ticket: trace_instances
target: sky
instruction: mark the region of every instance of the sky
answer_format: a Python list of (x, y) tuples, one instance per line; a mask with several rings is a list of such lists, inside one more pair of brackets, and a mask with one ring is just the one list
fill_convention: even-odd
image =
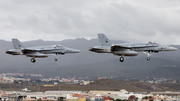
[(38, 39), (54, 41), (61, 41), (66, 39), (70, 39), (83, 38), (90, 39), (97, 38), (97, 33), (104, 33), (109, 39), (114, 40), (121, 40), (129, 42), (146, 42), (150, 41), (168, 45), (171, 44), (180, 45), (180, 0), (0, 0), (0, 39), (9, 41), (13, 38), (17, 38), (22, 41), (38, 40)]

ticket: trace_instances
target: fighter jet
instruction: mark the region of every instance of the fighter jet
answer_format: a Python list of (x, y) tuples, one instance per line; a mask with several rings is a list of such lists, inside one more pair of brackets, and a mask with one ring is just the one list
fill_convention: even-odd
[(44, 58), (49, 56), (46, 54), (51, 54), (55, 56), (55, 59), (53, 60), (57, 61), (58, 59), (57, 60), (58, 55), (63, 55), (67, 53), (78, 53), (81, 51), (79, 50), (70, 48), (62, 46), (63, 45), (56, 45), (46, 46), (42, 46), (30, 47), (26, 48), (18, 39), (15, 38), (13, 39), (12, 40), (14, 48), (15, 49), (10, 49), (6, 51), (7, 54), (16, 55), (26, 55), (28, 57), (32, 57), (32, 59), (30, 60), (33, 64), (34, 63), (36, 62), (35, 58)]
[(89, 51), (100, 53), (113, 53), (115, 55), (121, 56), (119, 60), (121, 61), (119, 62), (123, 62), (124, 60), (124, 56), (137, 56), (138, 54), (138, 52), (142, 52), (146, 54), (147, 54), (147, 58), (148, 62), (150, 60), (150, 56), (154, 53), (158, 53), (160, 51), (176, 51), (177, 49), (177, 48), (169, 46), (161, 45), (157, 43), (150, 42), (146, 43), (128, 43), (116, 44), (112, 44), (110, 40), (103, 34), (98, 34), (98, 37), (101, 44), (101, 46), (95, 46), (89, 49)]

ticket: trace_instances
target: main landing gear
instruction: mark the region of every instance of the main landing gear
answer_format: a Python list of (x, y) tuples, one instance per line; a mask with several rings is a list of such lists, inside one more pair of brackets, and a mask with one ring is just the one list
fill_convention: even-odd
[(120, 57), (119, 61), (120, 59), (120, 62), (122, 62), (124, 61), (124, 57)]
[(32, 63), (35, 63), (36, 61), (34, 57), (30, 60)]

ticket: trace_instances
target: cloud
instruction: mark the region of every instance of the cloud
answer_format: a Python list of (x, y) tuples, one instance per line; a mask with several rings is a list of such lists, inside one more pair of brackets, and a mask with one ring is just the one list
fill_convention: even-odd
[[(178, 5), (179, 1), (177, 0), (161, 0), (155, 1), (149, 0), (143, 1), (145, 0), (130, 0), (126, 1), (122, 0), (100, 0), (96, 1), (88, 0), (78, 0), (74, 1), (70, 0), (63, 1), (65, 0), (37, 0), (39, 1), (32, 0), (28, 0), (24, 1), (20, 0), (6, 0), (4, 1), (0, 1), (0, 36), (2, 39), (9, 40), (13, 37), (16, 37), (22, 40), (32, 40), (36, 39), (51, 40), (61, 40), (71, 38), (85, 37), (86, 38), (96, 38), (98, 33), (104, 33), (111, 39), (120, 40), (124, 40), (130, 42), (140, 42), (155, 41), (164, 44), (180, 44), (180, 42), (178, 39), (180, 36), (180, 6)], [(172, 41), (166, 41), (170, 39)]]

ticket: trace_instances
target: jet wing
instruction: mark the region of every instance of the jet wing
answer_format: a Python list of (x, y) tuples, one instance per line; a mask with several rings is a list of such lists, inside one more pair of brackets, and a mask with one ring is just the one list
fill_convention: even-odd
[(30, 48), (32, 49), (25, 48), (27, 49), (21, 49), (21, 50), (24, 55), (34, 53), (39, 51), (41, 50), (35, 49)]
[(27, 57), (38, 57), (40, 58), (49, 57), (45, 54), (40, 53), (38, 52), (34, 52), (32, 51), (25, 54)]
[[(56, 50), (56, 48), (25, 48), (26, 49), (21, 49), (21, 51), (25, 54), (31, 52), (29, 53), (33, 52), (46, 51), (52, 50)], [(59, 50), (65, 50), (63, 49), (57, 48)]]
[(128, 49), (132, 48), (126, 45), (112, 45), (111, 47), (111, 51), (114, 51), (116, 49)]
[(48, 50), (46, 51), (51, 50), (56, 50), (56, 49), (60, 50), (64, 50), (64, 47), (60, 46), (56, 46), (55, 45), (51, 46), (43, 46), (35, 47), (23, 48), (22, 51), (39, 51), (43, 50), (45, 51)]

